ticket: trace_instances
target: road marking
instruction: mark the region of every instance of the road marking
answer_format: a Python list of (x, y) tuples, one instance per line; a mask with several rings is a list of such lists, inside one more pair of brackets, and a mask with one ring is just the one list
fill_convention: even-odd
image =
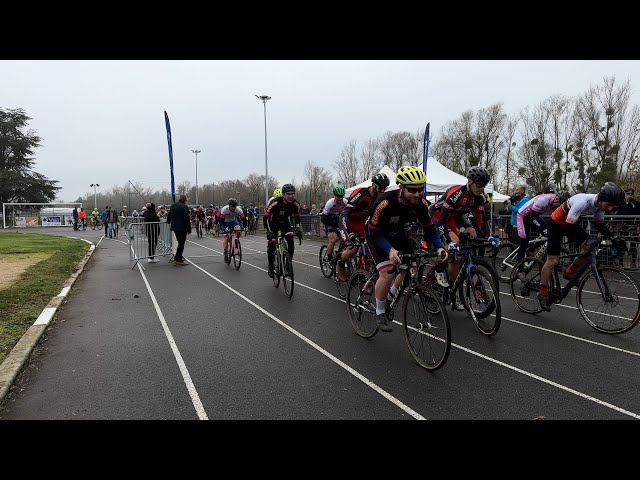
[(146, 286), (168, 341), (186, 385), (193, 404), (199, 419), (202, 420), (208, 420), (208, 418), (192, 380), (185, 364), (169, 328), (161, 311), (155, 296), (147, 280), (141, 265), (138, 263), (139, 270)]
[(56, 311), (56, 307), (45, 307), (39, 316), (36, 320), (33, 325), (48, 325), (49, 323)]
[[(640, 420), (640, 415), (627, 410), (565, 386), (524, 370), (492, 358), (452, 342), (451, 346), (481, 358), (529, 377), (598, 404), (635, 418)], [(306, 338), (290, 327), (282, 322), (241, 294), (200, 267), (194, 264), (199, 269), (217, 281), (267, 315), (326, 355), (333, 359), (332, 355)], [(302, 286), (310, 289), (346, 304), (346, 301), (295, 281), (295, 283)], [(354, 375), (359, 378), (362, 377), (367, 384), (369, 380), (354, 371)], [(246, 262), (242, 263), (264, 271), (266, 270)], [(337, 359), (335, 360), (349, 369), (351, 369)], [(210, 248), (193, 242), (192, 242), (204, 248)], [(394, 323), (400, 325), (400, 322), (393, 320)], [(390, 398), (395, 398), (388, 394)]]

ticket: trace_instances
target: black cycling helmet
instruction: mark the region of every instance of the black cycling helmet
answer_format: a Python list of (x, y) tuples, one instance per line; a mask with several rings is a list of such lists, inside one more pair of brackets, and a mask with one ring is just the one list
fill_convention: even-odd
[(474, 182), (483, 183), (485, 184), (489, 182), (490, 176), (488, 172), (484, 167), (474, 166), (469, 169), (467, 177), (469, 178)]
[[(560, 191), (556, 193), (556, 196), (561, 204), (568, 200), (571, 196), (571, 194), (567, 191)], [(554, 192), (549, 192), (552, 193)]]
[(598, 194), (598, 198), (600, 201), (610, 203), (614, 205), (619, 206), (623, 205), (625, 201), (625, 194), (622, 188), (616, 184), (612, 182), (606, 182)]
[(233, 198), (230, 198), (228, 201), (229, 206), (237, 206), (238, 202), (237, 199)]
[(294, 192), (296, 191), (294, 186), (292, 184), (286, 183), (288, 184), (283, 185), (281, 189), (282, 193), (284, 194), (288, 192)]
[(383, 173), (378, 173), (373, 176), (371, 180), (373, 184), (375, 184), (383, 188), (387, 188), (390, 184), (390, 181), (387, 175)]

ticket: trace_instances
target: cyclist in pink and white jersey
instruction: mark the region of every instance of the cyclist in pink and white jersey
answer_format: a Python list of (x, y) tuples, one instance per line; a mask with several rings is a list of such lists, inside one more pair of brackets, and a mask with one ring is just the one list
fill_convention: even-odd
[(522, 206), (518, 211), (516, 217), (516, 223), (518, 235), (520, 242), (517, 258), (519, 260), (524, 258), (529, 241), (530, 231), (534, 230), (545, 235), (547, 234), (547, 226), (546, 221), (539, 215), (543, 212), (549, 212), (559, 206), (571, 197), (568, 191), (562, 191), (557, 193), (540, 194), (531, 199)]

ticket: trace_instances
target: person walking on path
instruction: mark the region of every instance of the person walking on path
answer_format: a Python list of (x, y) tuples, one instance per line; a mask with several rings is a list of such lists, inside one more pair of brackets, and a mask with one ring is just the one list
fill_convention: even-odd
[(77, 231), (78, 230), (78, 217), (79, 219), (77, 207), (74, 207), (73, 212), (73, 230)]
[(104, 236), (106, 237), (108, 234), (108, 226), (107, 217), (109, 210), (109, 206), (106, 206), (104, 210), (101, 213), (101, 218), (105, 229), (105, 233)]
[(87, 217), (86, 213), (81, 206), (79, 213), (78, 211), (79, 222), (82, 226), (82, 230), (86, 230), (86, 221)]
[(144, 214), (144, 222), (149, 224), (145, 225), (145, 230), (148, 240), (148, 254), (150, 258), (148, 260), (149, 263), (155, 263), (160, 261), (155, 256), (156, 248), (158, 241), (160, 227), (159, 223), (160, 219), (157, 214), (155, 204), (149, 203)]
[(116, 229), (116, 225), (118, 220), (117, 213), (114, 207), (110, 207), (110, 208), (107, 214), (108, 230), (109, 238), (117, 237)]
[(179, 196), (178, 202), (174, 203), (170, 208), (167, 217), (167, 223), (170, 223), (170, 228), (175, 234), (178, 244), (174, 259), (175, 261), (175, 265), (182, 266), (188, 265), (183, 256), (184, 247), (187, 235), (191, 233), (190, 211), (186, 204), (187, 200), (187, 196), (183, 194)]

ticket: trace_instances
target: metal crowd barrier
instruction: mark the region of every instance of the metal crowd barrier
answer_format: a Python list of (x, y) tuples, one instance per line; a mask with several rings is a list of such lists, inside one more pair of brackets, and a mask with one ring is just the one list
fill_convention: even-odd
[[(640, 216), (618, 215), (605, 215), (605, 222), (611, 232), (622, 240), (626, 242), (627, 250), (623, 256), (612, 257), (610, 249), (606, 248), (601, 249), (597, 260), (603, 265), (612, 265), (621, 267), (627, 270), (638, 270), (640, 266), (638, 260), (640, 237)], [(519, 243), (516, 230), (510, 227), (511, 215), (499, 215), (492, 218), (492, 233), (504, 240), (509, 240), (517, 244)], [(593, 216), (582, 216), (578, 224), (588, 232), (591, 238), (595, 239), (598, 233), (596, 228), (592, 226)], [(578, 252), (581, 247), (569, 242), (565, 242), (565, 246), (572, 252)], [(543, 219), (548, 220), (549, 215), (542, 215)], [(605, 245), (611, 243), (606, 241)]]
[[(135, 219), (139, 221), (129, 223), (126, 229), (128, 241), (130, 248), (130, 261), (135, 261), (132, 270), (142, 259), (170, 255), (176, 253), (172, 249), (172, 233), (170, 229), (170, 225), (165, 222), (143, 222), (139, 219)], [(126, 231), (123, 227), (122, 231)]]

